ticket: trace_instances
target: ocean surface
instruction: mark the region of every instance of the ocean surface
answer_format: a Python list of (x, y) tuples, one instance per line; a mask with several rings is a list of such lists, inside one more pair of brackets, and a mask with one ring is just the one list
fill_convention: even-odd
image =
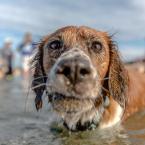
[(5, 80), (0, 80), (0, 145), (145, 145), (145, 111), (137, 113), (131, 117), (122, 125), (117, 125), (111, 128), (106, 129), (102, 130), (97, 129), (93, 131), (87, 131), (74, 133), (70, 132), (63, 127), (61, 122), (59, 118), (52, 110), (50, 104), (48, 104), (47, 97), (44, 97), (44, 106), (42, 110), (38, 112), (35, 110), (34, 101), (35, 96), (30, 89), (30, 80), (25, 80), (21, 78), (15, 78), (11, 81)]

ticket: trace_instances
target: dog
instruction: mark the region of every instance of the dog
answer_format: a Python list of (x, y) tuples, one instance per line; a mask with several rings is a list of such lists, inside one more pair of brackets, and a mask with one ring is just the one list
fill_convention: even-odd
[(120, 55), (118, 51), (117, 44), (113, 41), (111, 36), (106, 32), (99, 31), (85, 26), (68, 26), (58, 30), (42, 39), (42, 40), (38, 45), (37, 51), (32, 60), (33, 74), (32, 88), (36, 95), (35, 102), (37, 111), (42, 107), (42, 95), (46, 92), (49, 101), (54, 111), (62, 118), (65, 127), (72, 131), (77, 131), (90, 130), (98, 127), (103, 128), (110, 127), (123, 121), (132, 114), (144, 108), (145, 106), (145, 74), (137, 72), (125, 66), (121, 60)]

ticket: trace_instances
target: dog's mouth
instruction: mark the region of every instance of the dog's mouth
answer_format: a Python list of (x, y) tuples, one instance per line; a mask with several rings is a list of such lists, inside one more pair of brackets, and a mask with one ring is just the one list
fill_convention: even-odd
[(54, 93), (49, 94), (49, 97), (50, 101), (54, 101), (63, 100), (79, 100), (80, 101), (85, 99), (86, 100), (95, 100), (91, 98), (92, 99), (85, 97), (86, 98), (82, 97), (82, 98), (75, 96), (70, 95), (68, 96), (64, 94), (56, 92)]
[(51, 100), (52, 102), (52, 100), (55, 101), (66, 99), (67, 100), (72, 100), (77, 99), (78, 101), (78, 98), (74, 96), (67, 96), (63, 94), (56, 92), (55, 93), (49, 94), (49, 96)]
[(61, 93), (56, 92), (48, 95), (49, 96), (49, 100), (52, 104), (53, 109), (59, 113), (64, 113), (69, 114), (81, 112), (84, 112), (93, 108), (94, 106), (95, 99), (90, 98), (86, 98), (82, 97), (82, 98), (74, 96), (66, 96), (65, 94), (61, 94)]

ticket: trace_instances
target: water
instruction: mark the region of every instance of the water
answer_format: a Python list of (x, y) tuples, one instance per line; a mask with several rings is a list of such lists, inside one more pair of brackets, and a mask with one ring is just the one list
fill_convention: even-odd
[(36, 111), (34, 105), (34, 95), (30, 90), (28, 98), (26, 97), (29, 89), (28, 85), (28, 81), (25, 81), (21, 79), (15, 79), (11, 81), (7, 81), (1, 80), (0, 83), (0, 145), (145, 145), (145, 111), (137, 113), (130, 118), (121, 126), (117, 125), (112, 128), (101, 130), (97, 129), (99, 130), (81, 132), (73, 133), (69, 132), (64, 128), (63, 128), (62, 124), (59, 119), (51, 109), (51, 108), (47, 103), (47, 98), (44, 98), (45, 102), (43, 109), (39, 112)]

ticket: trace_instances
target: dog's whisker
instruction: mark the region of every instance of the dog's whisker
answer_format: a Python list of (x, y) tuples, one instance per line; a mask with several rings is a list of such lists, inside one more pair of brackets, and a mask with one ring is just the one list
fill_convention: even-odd
[(105, 92), (109, 93), (110, 91), (102, 86), (101, 87)]
[(105, 78), (101, 79), (103, 80), (109, 80), (111, 78), (107, 77)]
[(48, 76), (39, 76), (41, 77), (37, 77), (32, 80), (33, 81), (34, 81), (41, 78), (48, 78)]
[[(45, 76), (42, 76), (35, 78), (30, 81), (35, 83), (35, 85), (36, 85), (41, 83), (42, 81), (38, 80), (41, 79), (45, 79), (46, 78), (47, 79), (49, 77)], [(43, 83), (44, 82), (46, 81), (43, 81)]]
[(107, 77), (102, 79), (97, 79), (100, 80), (109, 80), (111, 78)]
[(36, 86), (30, 88), (32, 89), (35, 89), (41, 87), (42, 86), (46, 86), (46, 83), (43, 83)]

